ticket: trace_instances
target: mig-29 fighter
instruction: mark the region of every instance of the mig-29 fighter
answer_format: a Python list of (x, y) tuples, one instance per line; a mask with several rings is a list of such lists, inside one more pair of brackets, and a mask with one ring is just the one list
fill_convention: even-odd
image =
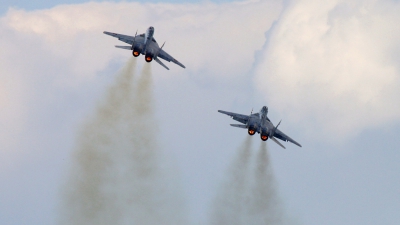
[(259, 113), (251, 113), (249, 116), (235, 113), (218, 110), (218, 112), (225, 114), (231, 117), (242, 124), (231, 124), (231, 126), (248, 129), (248, 135), (254, 135), (256, 132), (259, 133), (262, 140), (265, 141), (269, 138), (275, 142), (282, 147), (285, 148), (276, 138), (280, 139), (286, 142), (291, 142), (296, 145), (303, 147), (301, 145), (285, 134), (278, 129), (280, 122), (275, 127), (267, 116), (268, 112), (268, 108), (265, 106), (263, 106)]
[(131, 46), (115, 46), (115, 47), (128, 50), (132, 50), (133, 57), (138, 57), (140, 54), (145, 55), (146, 62), (151, 62), (153, 59), (169, 71), (169, 68), (162, 63), (159, 58), (163, 59), (169, 62), (173, 62), (185, 69), (185, 66), (175, 59), (162, 49), (165, 43), (160, 48), (153, 36), (154, 34), (154, 27), (149, 27), (146, 31), (146, 33), (137, 35), (137, 31), (135, 36), (131, 36), (114, 33), (109, 32), (105, 31), (103, 33), (117, 38), (121, 41), (126, 43)]

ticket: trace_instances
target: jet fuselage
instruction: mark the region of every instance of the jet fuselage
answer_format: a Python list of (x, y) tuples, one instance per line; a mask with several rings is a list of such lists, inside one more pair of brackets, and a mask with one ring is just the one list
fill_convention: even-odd
[(165, 43), (160, 48), (158, 44), (154, 38), (154, 34), (155, 30), (154, 27), (150, 26), (145, 33), (137, 35), (137, 31), (134, 36), (132, 36), (104, 31), (103, 33), (117, 38), (121, 41), (126, 43), (131, 46), (115, 46), (115, 47), (132, 51), (132, 56), (137, 57), (141, 55), (145, 55), (145, 60), (148, 62), (155, 61), (166, 69), (169, 70), (167, 66), (162, 63), (160, 59), (162, 59), (168, 62), (172, 62), (184, 68), (186, 67), (162, 49)]
[(269, 136), (272, 136), (274, 131), (275, 127), (270, 121), (267, 116), (268, 112), (268, 109), (265, 105), (260, 111), (259, 113), (251, 114), (249, 119), (247, 123), (248, 133), (253, 136), (256, 132), (261, 134), (260, 135), (262, 140), (267, 140)]
[(285, 148), (277, 139), (290, 142), (301, 147), (301, 145), (278, 129), (281, 122), (279, 122), (275, 127), (267, 116), (268, 112), (268, 108), (265, 106), (263, 106), (259, 113), (252, 113), (249, 115), (245, 115), (226, 111), (220, 110), (217, 111), (221, 113), (230, 116), (234, 120), (239, 122), (242, 124), (230, 124), (231, 126), (248, 130), (248, 135), (253, 135), (256, 133), (260, 133), (260, 138), (264, 141), (270, 139), (272, 140), (283, 148)]
[[(145, 55), (149, 52), (151, 55), (152, 53), (154, 54), (151, 47), (150, 48), (148, 47), (152, 45), (151, 44), (153, 39), (154, 31), (154, 27), (150, 26), (146, 31), (145, 33), (144, 42), (144, 49), (142, 50), (142, 54), (146, 54)], [(158, 43), (157, 46), (158, 48)], [(147, 62), (147, 59), (146, 60)]]

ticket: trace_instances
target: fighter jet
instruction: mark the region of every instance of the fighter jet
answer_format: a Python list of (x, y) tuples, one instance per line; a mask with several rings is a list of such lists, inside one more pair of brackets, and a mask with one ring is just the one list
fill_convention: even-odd
[(218, 112), (225, 114), (231, 117), (242, 124), (230, 124), (231, 126), (241, 128), (248, 129), (248, 134), (253, 136), (256, 132), (261, 134), (259, 135), (263, 141), (267, 141), (269, 138), (285, 149), (285, 148), (276, 138), (286, 142), (291, 142), (296, 145), (303, 147), (301, 145), (288, 136), (278, 129), (280, 122), (275, 127), (267, 116), (268, 112), (268, 108), (265, 106), (263, 106), (259, 113), (251, 113), (249, 116), (235, 113), (218, 110)]
[(146, 62), (151, 62), (153, 59), (162, 66), (168, 70), (170, 69), (161, 62), (159, 58), (163, 59), (169, 62), (173, 62), (185, 69), (185, 66), (175, 59), (162, 49), (165, 43), (160, 48), (153, 36), (154, 34), (154, 27), (150, 26), (146, 31), (146, 33), (137, 35), (137, 31), (135, 36), (131, 36), (104, 31), (103, 33), (117, 38), (121, 41), (126, 43), (131, 46), (116, 46), (114, 47), (128, 50), (132, 50), (133, 57), (138, 57), (140, 54), (145, 55)]

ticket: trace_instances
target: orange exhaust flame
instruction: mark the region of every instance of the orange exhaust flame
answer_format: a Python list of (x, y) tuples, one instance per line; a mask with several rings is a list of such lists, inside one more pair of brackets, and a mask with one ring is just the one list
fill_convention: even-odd
[(249, 128), (248, 132), (250, 135), (254, 135), (255, 133), (255, 131), (250, 129)]
[(268, 139), (268, 136), (264, 135), (262, 135), (261, 138), (264, 142), (265, 141)]

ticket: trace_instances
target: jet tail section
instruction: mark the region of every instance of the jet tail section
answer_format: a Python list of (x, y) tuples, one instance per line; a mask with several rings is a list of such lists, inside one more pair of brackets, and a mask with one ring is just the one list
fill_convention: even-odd
[(165, 65), (156, 57), (157, 58), (154, 58), (155, 61), (168, 70), (170, 69)]
[(114, 46), (117, 48), (126, 49), (127, 50), (131, 50), (132, 47), (130, 46)]
[(231, 126), (241, 128), (247, 129), (247, 126), (242, 124), (230, 124)]

